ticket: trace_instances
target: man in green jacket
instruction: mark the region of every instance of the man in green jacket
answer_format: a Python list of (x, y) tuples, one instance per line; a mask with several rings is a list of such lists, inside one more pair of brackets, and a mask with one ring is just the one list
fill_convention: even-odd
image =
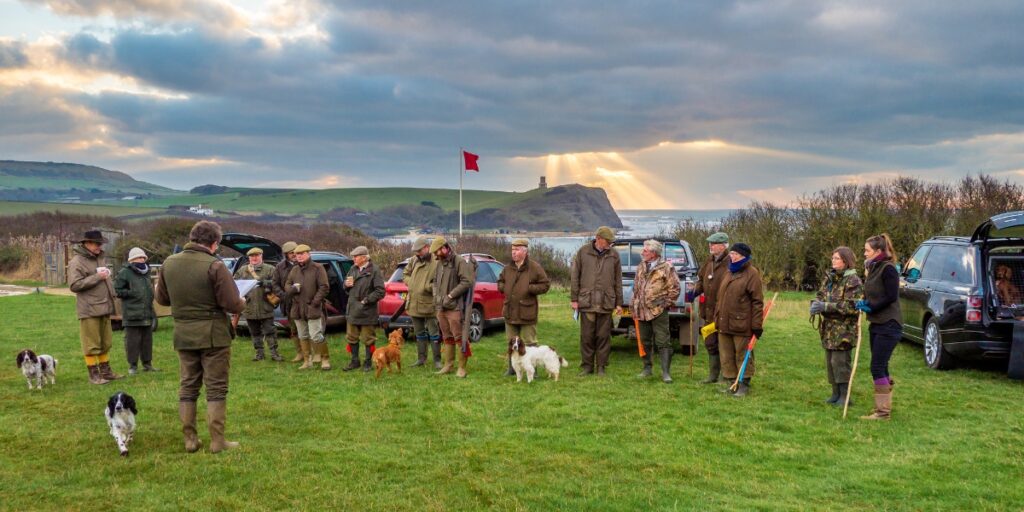
[(178, 353), (180, 364), (179, 415), (183, 428), (185, 450), (190, 453), (197, 451), (201, 446), (196, 429), (196, 403), (202, 387), (206, 384), (207, 420), (210, 437), (210, 452), (215, 453), (237, 447), (239, 443), (225, 440), (226, 398), (228, 391), (231, 344), (234, 334), (227, 314), (240, 314), (245, 306), (229, 270), (215, 254), (222, 236), (220, 225), (209, 221), (199, 221), (193, 226), (189, 235), (190, 241), (180, 253), (172, 255), (165, 260), (157, 285), (157, 303), (171, 307), (174, 320), (173, 344)]
[[(716, 232), (707, 238), (709, 250), (709, 256), (698, 272), (697, 280), (692, 290), (688, 291), (686, 297), (686, 302), (692, 302), (699, 297), (699, 310), (700, 317), (705, 325), (714, 323), (714, 318), (720, 284), (724, 281), (728, 273), (729, 260), (727, 256), (728, 236), (725, 232)], [(712, 384), (718, 382), (721, 374), (721, 361), (718, 346), (718, 335), (716, 331), (710, 333), (703, 341), (708, 353), (709, 363), (709, 376), (700, 382), (703, 384)], [(696, 321), (695, 317), (691, 318), (691, 322)]]
[(140, 247), (134, 247), (128, 253), (128, 264), (121, 268), (114, 282), (114, 291), (121, 300), (122, 308), (122, 323), (125, 333), (125, 347), (127, 360), (129, 364), (129, 375), (137, 375), (137, 364), (141, 355), (144, 371), (151, 372), (159, 371), (152, 365), (152, 354), (153, 338), (152, 329), (155, 316), (153, 305), (154, 294), (145, 252)]
[(460, 256), (443, 237), (436, 237), (430, 247), (431, 251), (438, 260), (434, 282), (433, 292), (436, 315), (443, 338), (442, 367), (437, 373), (442, 374), (450, 373), (457, 353), (458, 369), (456, 375), (459, 379), (467, 376), (466, 366), (471, 353), (467, 339), (464, 345), (463, 322), (468, 321), (463, 314), (468, 304), (471, 308), (476, 276), (473, 265)]
[(417, 343), (418, 359), (412, 366), (422, 366), (426, 362), (428, 342), (432, 349), (435, 370), (441, 370), (440, 342), (441, 338), (433, 300), (433, 288), (437, 262), (430, 250), (430, 244), (426, 237), (420, 236), (414, 242), (412, 248), (414, 255), (407, 260), (403, 273), (403, 281), (408, 287), (406, 303), (406, 310), (412, 320)]
[[(539, 304), (538, 296), (547, 293), (550, 288), (550, 281), (542, 266), (528, 256), (528, 241), (524, 239), (515, 239), (511, 245), (512, 264), (504, 267), (497, 281), (497, 288), (504, 293), (503, 315), (505, 320), (506, 339), (510, 339), (517, 336), (528, 345), (538, 344), (537, 328)], [(506, 375), (515, 376), (510, 359)]]
[(372, 356), (375, 349), (376, 327), (380, 322), (376, 303), (385, 296), (383, 277), (369, 257), (366, 246), (358, 246), (349, 253), (354, 263), (348, 273), (344, 284), (348, 292), (348, 300), (346, 308), (346, 338), (352, 358), (349, 364), (342, 370), (349, 371), (359, 367), (359, 343), (362, 342), (366, 351), (366, 357), (363, 366), (363, 372), (369, 372), (372, 368)]
[(622, 286), (621, 261), (617, 251), (610, 248), (616, 237), (611, 228), (602, 226), (597, 230), (593, 241), (580, 248), (573, 260), (571, 270), (571, 288), (570, 293), (571, 307), (579, 313), (580, 323), (581, 376), (592, 374), (596, 365), (598, 375), (604, 375), (610, 353), (610, 340), (612, 325), (612, 312), (621, 316), (623, 299)]
[(264, 345), (265, 340), (273, 361), (282, 361), (283, 359), (278, 352), (278, 346), (276, 338), (276, 327), (274, 323), (274, 314), (275, 306), (267, 299), (267, 295), (273, 295), (273, 283), (274, 267), (263, 263), (263, 249), (255, 247), (247, 251), (248, 263), (238, 268), (235, 273), (234, 279), (255, 280), (259, 283), (246, 295), (246, 306), (243, 313), (255, 350), (253, 361), (261, 361), (265, 359)]
[(91, 384), (103, 384), (122, 377), (113, 373), (109, 363), (109, 354), (112, 344), (112, 333), (111, 316), (114, 312), (114, 294), (111, 280), (112, 274), (107, 266), (102, 245), (107, 241), (99, 230), (90, 230), (73, 248), (74, 256), (70, 262), (67, 270), (69, 289), (76, 294), (76, 310), (80, 325), (80, 340)]

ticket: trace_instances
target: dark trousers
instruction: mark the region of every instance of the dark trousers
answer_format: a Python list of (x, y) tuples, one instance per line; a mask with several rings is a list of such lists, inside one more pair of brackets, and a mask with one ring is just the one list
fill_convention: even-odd
[(266, 341), (267, 347), (276, 349), (277, 345), (276, 336), (276, 327), (274, 323), (274, 319), (270, 317), (271, 318), (255, 319), (246, 318), (247, 325), (255, 348), (262, 349), (264, 341)]
[(719, 355), (718, 338), (718, 333), (716, 332), (711, 334), (704, 339), (704, 344), (709, 356), (715, 356)]
[(672, 349), (672, 340), (670, 331), (669, 314), (667, 309), (652, 320), (648, 321), (639, 321), (639, 330), (638, 335), (645, 347), (645, 351), (650, 351), (652, 346), (659, 352), (663, 349)]
[(180, 378), (179, 401), (186, 402), (196, 402), (199, 396), (201, 388), (205, 383), (207, 402), (225, 401), (228, 390), (231, 346), (206, 349), (192, 350), (178, 350), (180, 366)]
[(612, 318), (611, 313), (580, 312), (580, 325), (581, 331), (580, 336), (581, 368), (588, 370), (594, 370), (596, 356), (596, 367), (603, 368), (607, 366), (610, 353), (611, 322)]
[(889, 360), (902, 335), (902, 327), (896, 320), (891, 320), (883, 324), (870, 324), (869, 329), (871, 356), (870, 369), (874, 380), (889, 377)]
[(852, 365), (851, 350), (833, 350), (825, 349), (825, 357), (828, 382), (832, 384), (848, 383), (851, 377)]
[(127, 361), (131, 367), (136, 367), (141, 354), (141, 359), (144, 364), (149, 364), (152, 360), (152, 348), (153, 344), (152, 325), (148, 326), (125, 326), (125, 348)]

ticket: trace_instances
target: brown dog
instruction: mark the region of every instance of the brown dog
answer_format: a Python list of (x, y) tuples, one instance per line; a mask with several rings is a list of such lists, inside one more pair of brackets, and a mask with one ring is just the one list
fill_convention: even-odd
[(1020, 291), (1013, 283), (1013, 271), (1008, 265), (997, 265), (995, 272), (995, 283), (997, 295), (1002, 305), (1007, 306), (1020, 303), (1022, 298)]
[(401, 348), (404, 343), (404, 335), (402, 329), (395, 329), (389, 335), (388, 340), (388, 345), (374, 352), (372, 358), (376, 371), (375, 377), (379, 378), (384, 368), (387, 367), (388, 372), (391, 373), (391, 362), (396, 363), (399, 374), (401, 371)]

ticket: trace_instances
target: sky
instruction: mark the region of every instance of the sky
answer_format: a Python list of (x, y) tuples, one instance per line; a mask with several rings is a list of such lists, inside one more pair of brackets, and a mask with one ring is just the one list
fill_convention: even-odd
[(545, 175), (550, 185), (577, 183), (605, 188), (615, 208), (713, 209), (742, 207), (754, 199), (785, 203), (831, 185), (874, 181), (902, 175), (949, 182), (977, 172), (1024, 184), (1024, 2), (846, 1), (783, 0), (483, 2), (476, 0), (417, 2), (326, 0), (0, 0), (0, 159), (76, 162), (125, 172), (138, 179), (183, 190), (204, 184), (262, 187), (331, 188), (400, 186), (457, 188), (461, 147), (480, 156), (481, 172), (464, 175), (465, 188), (528, 191)]

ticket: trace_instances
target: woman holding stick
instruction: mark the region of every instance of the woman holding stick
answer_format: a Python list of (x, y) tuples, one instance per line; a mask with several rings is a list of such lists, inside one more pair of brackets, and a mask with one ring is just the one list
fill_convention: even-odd
[[(729, 387), (737, 377), (752, 335), (762, 336), (764, 302), (761, 273), (751, 262), (752, 252), (750, 246), (744, 243), (736, 243), (729, 249), (728, 256), (729, 260), (728, 273), (720, 285), (715, 314), (715, 323), (718, 330), (718, 341), (723, 375), (726, 379), (727, 386), (722, 392), (733, 392)], [(753, 353), (751, 355), (743, 379), (737, 386), (733, 396), (742, 398), (748, 394), (751, 379), (755, 370)]]
[(856, 307), (857, 300), (863, 294), (863, 285), (855, 269), (855, 253), (848, 247), (840, 246), (833, 251), (831, 257), (831, 269), (810, 306), (811, 316), (820, 315), (819, 332), (822, 345), (825, 351), (825, 362), (828, 381), (832, 387), (832, 396), (824, 402), (835, 406), (842, 406), (848, 392), (851, 373), (851, 350), (856, 342), (859, 312)]
[(864, 248), (866, 275), (864, 286), (864, 299), (857, 302), (856, 308), (865, 312), (868, 320), (871, 352), (871, 361), (870, 368), (874, 382), (874, 398), (875, 406), (871, 414), (860, 418), (871, 420), (888, 420), (891, 414), (893, 382), (889, 373), (889, 360), (902, 335), (902, 317), (898, 299), (899, 285), (899, 276), (896, 267), (896, 255), (889, 236), (884, 233), (867, 239)]

